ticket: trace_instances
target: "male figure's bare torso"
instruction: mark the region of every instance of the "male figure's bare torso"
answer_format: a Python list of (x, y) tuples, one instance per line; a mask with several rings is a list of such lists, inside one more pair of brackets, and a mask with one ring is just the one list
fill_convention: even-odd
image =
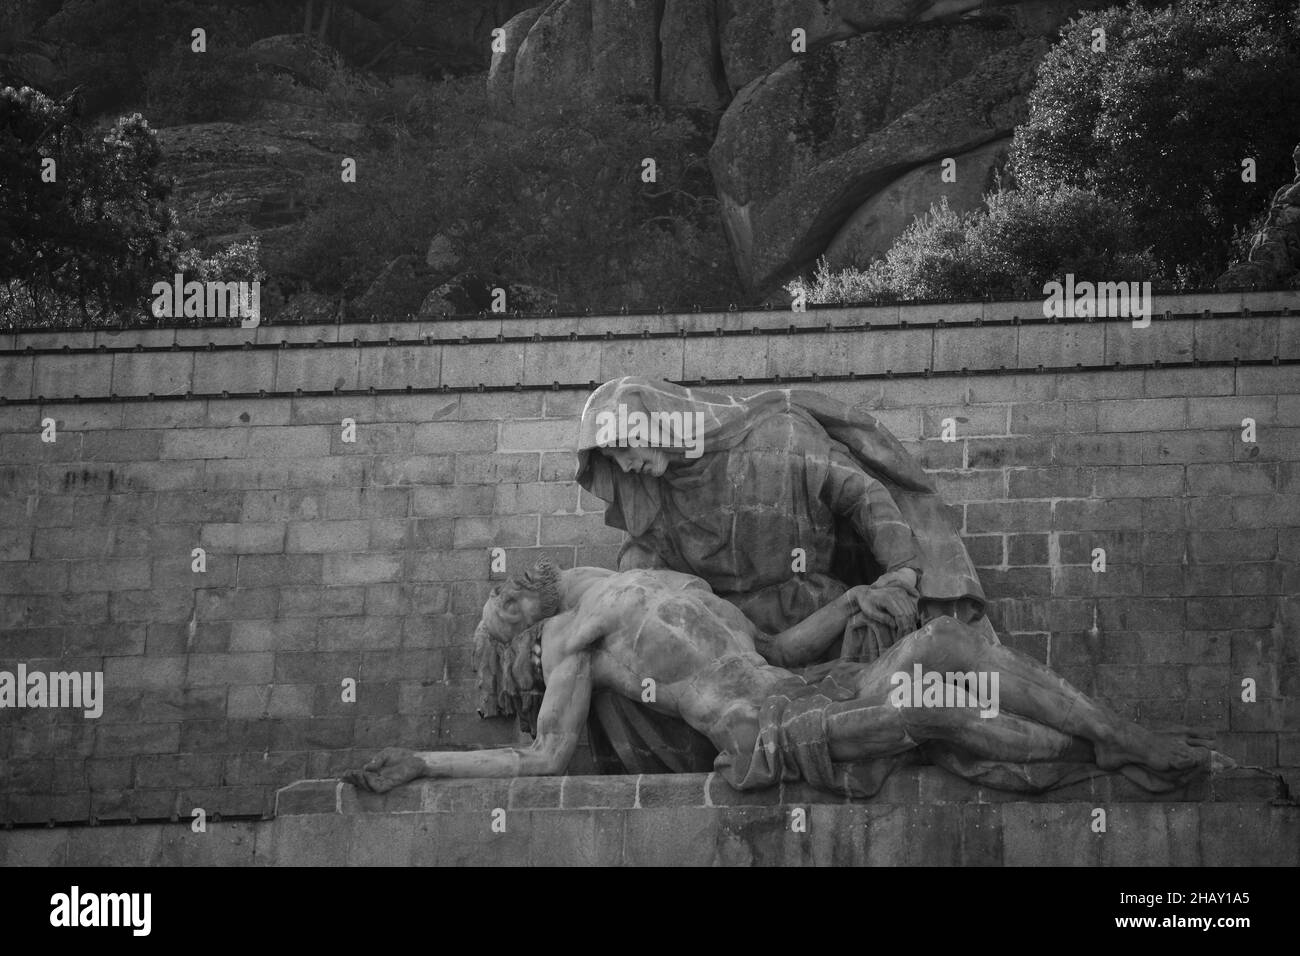
[(543, 627), (541, 668), (544, 677), (563, 655), (572, 652), (572, 635), (580, 634), (590, 649), (593, 688), (611, 690), (683, 720), (712, 739), (718, 749), (737, 746), (738, 737), (752, 745), (759, 707), (773, 687), (792, 676), (790, 671), (770, 665), (755, 648), (756, 628), (734, 605), (719, 597), (698, 577), (665, 570), (614, 573), (584, 567), (564, 574), (581, 596), (576, 606), (547, 620)]

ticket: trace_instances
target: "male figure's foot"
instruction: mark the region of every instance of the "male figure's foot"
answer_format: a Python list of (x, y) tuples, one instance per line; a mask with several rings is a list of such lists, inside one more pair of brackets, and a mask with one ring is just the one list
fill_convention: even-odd
[(1155, 733), (1135, 727), (1114, 741), (1094, 744), (1097, 765), (1103, 769), (1113, 770), (1125, 765), (1134, 764), (1159, 772), (1183, 773), (1200, 769), (1210, 770), (1212, 766), (1211, 738), (1189, 731)]

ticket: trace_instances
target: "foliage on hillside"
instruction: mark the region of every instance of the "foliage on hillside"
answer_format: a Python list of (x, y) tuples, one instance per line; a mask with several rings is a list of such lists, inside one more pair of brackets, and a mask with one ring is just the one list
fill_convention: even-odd
[[(1141, 277), (1168, 286), (1208, 286), (1240, 250), (1242, 237), (1259, 218), (1276, 183), (1290, 179), (1289, 160), (1300, 123), (1300, 5), (1291, 0), (1188, 0), (1164, 7), (1134, 5), (1080, 13), (1041, 63), (1026, 122), (1015, 131), (1010, 173), (1017, 192), (994, 194), (983, 209), (964, 215), (940, 208), (918, 219), (883, 259), (864, 270), (830, 271), (822, 264), (811, 280), (799, 279), (786, 288), (805, 291), (813, 302), (838, 302), (877, 298), (921, 298), (1040, 294), (1044, 283), (1067, 272), (1112, 280)], [(1254, 182), (1242, 180), (1245, 158), (1254, 160)]]

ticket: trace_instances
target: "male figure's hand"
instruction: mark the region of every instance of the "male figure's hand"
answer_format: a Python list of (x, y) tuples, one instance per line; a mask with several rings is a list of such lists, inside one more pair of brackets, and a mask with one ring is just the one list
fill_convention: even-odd
[(341, 779), (359, 789), (382, 794), (400, 785), (419, 778), (424, 775), (426, 767), (423, 760), (410, 750), (402, 748), (385, 748), (361, 770), (348, 771)]
[(901, 586), (873, 586), (861, 585), (850, 589), (849, 594), (858, 613), (869, 620), (905, 634), (914, 628), (918, 613), (918, 600)]

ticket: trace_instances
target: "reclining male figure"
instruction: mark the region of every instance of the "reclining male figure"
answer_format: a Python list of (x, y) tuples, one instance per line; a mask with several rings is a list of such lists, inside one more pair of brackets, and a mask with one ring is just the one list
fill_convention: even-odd
[[(512, 693), (523, 712), (522, 691), (544, 687), (532, 746), (426, 753), (391, 747), (342, 779), (378, 794), (420, 777), (505, 777), (564, 774), (584, 726), (593, 689), (606, 688), (640, 701), (648, 679), (654, 683), (654, 706), (704, 733), (720, 751), (714, 768), (734, 787), (753, 790), (789, 777), (793, 758), (781, 754), (779, 742), (760, 732), (762, 708), (795, 683), (811, 682), (833, 668), (839, 699), (827, 701), (817, 720), (832, 762), (848, 762), (896, 754), (929, 740), (940, 740), (978, 758), (1019, 763), (1058, 760), (1091, 762), (1108, 771), (1130, 763), (1179, 782), (1234, 763), (1208, 748), (1212, 740), (1189, 733), (1155, 733), (1122, 718), (1074, 688), (1039, 663), (986, 640), (978, 631), (948, 616), (912, 632), (872, 663), (821, 664), (802, 677), (768, 660), (794, 665), (815, 659), (840, 635), (851, 616), (907, 613), (888, 587), (859, 585), (790, 630), (768, 637), (698, 577), (667, 570), (614, 571), (585, 567), (564, 571), (543, 564), (497, 587), (487, 601), (476, 634), (476, 656), (490, 692), (516, 679)], [(996, 716), (983, 716), (973, 707), (896, 706), (890, 702), (891, 674), (910, 673), (918, 662), (926, 671), (998, 673), (1001, 698)], [(914, 578), (893, 583), (910, 590)]]

